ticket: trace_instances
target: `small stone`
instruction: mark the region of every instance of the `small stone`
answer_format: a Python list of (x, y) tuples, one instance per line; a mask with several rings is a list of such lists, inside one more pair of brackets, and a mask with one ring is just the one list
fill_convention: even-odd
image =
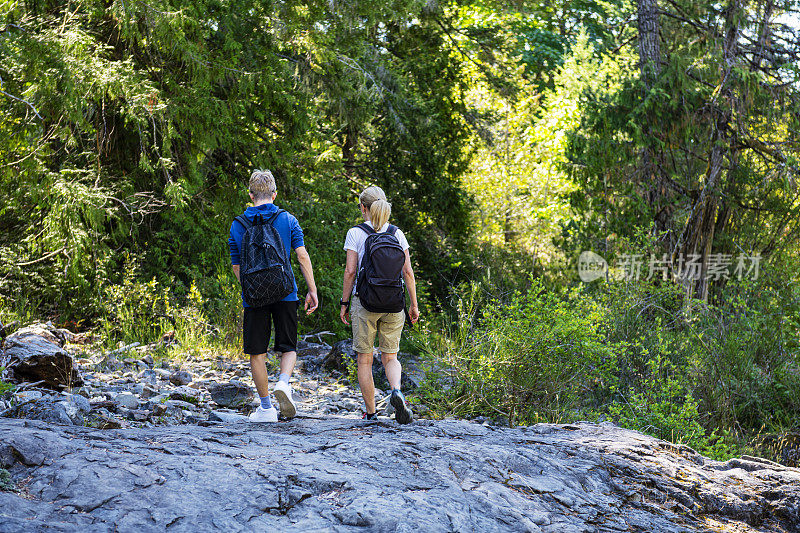
[(98, 412), (94, 412), (89, 415), (87, 422), (90, 426), (96, 427), (99, 429), (118, 429), (124, 426), (123, 422), (113, 417), (106, 410), (101, 410)]
[(173, 400), (180, 400), (189, 403), (198, 403), (201, 398), (201, 393), (197, 390), (187, 386), (181, 386), (169, 392), (169, 398)]
[(141, 399), (146, 400), (154, 397), (158, 394), (158, 390), (148, 385), (144, 385), (140, 394)]
[(137, 409), (139, 405), (139, 401), (136, 396), (132, 393), (128, 392), (123, 392), (118, 394), (114, 397), (114, 401), (122, 407), (129, 409)]
[(164, 379), (169, 379), (172, 374), (172, 372), (166, 369), (162, 368), (152, 368), (153, 372), (161, 378)]
[(14, 394), (14, 398), (15, 398), (17, 402), (22, 402), (32, 400), (37, 400), (43, 397), (43, 393), (39, 391), (21, 391)]
[(146, 410), (142, 410), (136, 409), (138, 410), (133, 410), (129, 411), (128, 416), (132, 420), (141, 422), (145, 421), (149, 419), (151, 415), (150, 411)]
[(66, 397), (65, 402), (71, 405), (74, 405), (79, 413), (87, 414), (91, 411), (91, 407), (90, 403), (88, 399), (82, 395), (78, 394), (67, 394)]
[(168, 400), (163, 404), (169, 407), (175, 407), (179, 408), (183, 410), (197, 410), (197, 406), (190, 402), (179, 400), (171, 399), (173, 400)]
[(185, 371), (176, 371), (170, 375), (169, 380), (171, 383), (178, 386), (187, 385), (192, 382), (192, 376), (189, 372)]
[(252, 388), (237, 380), (232, 380), (227, 383), (209, 385), (208, 390), (214, 402), (219, 405), (225, 407), (240, 407), (248, 404), (254, 397)]

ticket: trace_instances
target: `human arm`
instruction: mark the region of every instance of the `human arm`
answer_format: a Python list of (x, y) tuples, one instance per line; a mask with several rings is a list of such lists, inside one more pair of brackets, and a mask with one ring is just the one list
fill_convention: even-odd
[(305, 309), (308, 316), (317, 309), (319, 303), (316, 284), (314, 279), (313, 270), (309, 254), (304, 246), (299, 246), (295, 250), (301, 271), (308, 287), (308, 293), (305, 300)]
[[(343, 289), (341, 301), (345, 302), (349, 302), (352, 294), (352, 290), (354, 285), (357, 271), (358, 259), (358, 254), (355, 250), (347, 249), (347, 254), (343, 282)], [(340, 308), (340, 318), (342, 322), (349, 325), (347, 318), (349, 306), (343, 304)]]
[(402, 275), (408, 291), (410, 302), (409, 317), (413, 325), (419, 318), (419, 311), (416, 290), (415, 277), (411, 264), (409, 250), (405, 249), (405, 262), (402, 271)]
[(240, 269), (241, 259), (240, 252), (237, 240), (237, 226), (234, 221), (231, 226), (229, 233), (229, 238), (228, 242), (233, 272), (238, 282), (241, 282), (240, 277)]

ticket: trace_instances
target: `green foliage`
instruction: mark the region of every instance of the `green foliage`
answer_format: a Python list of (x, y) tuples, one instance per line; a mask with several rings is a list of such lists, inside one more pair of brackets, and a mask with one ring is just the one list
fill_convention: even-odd
[[(15, 4), (0, 15), (0, 74), (2, 90), (23, 100), (3, 97), (0, 104), (7, 119), (0, 126), (0, 192), (6, 200), (0, 211), (0, 294), (8, 300), (35, 302), (39, 312), (65, 319), (110, 316), (116, 336), (133, 334), (130, 319), (143, 313), (164, 314), (152, 298), (139, 304), (143, 309), (122, 308), (121, 286), (139, 295), (153, 279), (178, 302), (187, 298), (193, 283), (203, 297), (205, 318), (220, 324), (230, 339), (236, 338), (235, 282), (226, 263), (225, 241), (232, 219), (247, 206), (246, 181), (253, 167), (270, 167), (278, 178), (279, 204), (299, 217), (316, 270), (323, 304), (338, 301), (344, 255), (340, 246), (347, 228), (357, 220), (354, 191), (372, 182), (384, 186), (395, 203), (395, 220), (406, 229), (419, 259), (420, 279), (430, 279), (430, 290), (442, 292), (455, 262), (441, 259), (462, 246), (468, 233), (467, 202), (456, 181), (467, 160), (465, 129), (453, 95), (461, 85), (458, 61), (441, 50), (449, 45), (434, 13), (420, 0), (361, 4), (354, 12), (323, 0), (302, 7), (240, 0), (221, 4), (217, 0), (134, 2), (86, 0), (70, 5), (47, 2)], [(344, 331), (328, 307), (303, 321), (306, 329)], [(151, 339), (161, 326), (156, 319), (135, 333)], [(135, 279), (128, 276), (129, 264), (136, 269)]]
[[(602, 341), (594, 315), (598, 311), (589, 307), (576, 314), (569, 303), (544, 290), (540, 282), (534, 282), (526, 294), (516, 294), (506, 301), (489, 300), (480, 311), (476, 309), (475, 290), (468, 299), (460, 301), (458, 321), (450, 326), (449, 335), (438, 339), (439, 344), (427, 344), (423, 346), (429, 357), (445, 367), (443, 373), (432, 378), (450, 380), (450, 390), (445, 394), (435, 393), (426, 399), (440, 409), (448, 402), (455, 406), (452, 410), (462, 415), (473, 414), (482, 410), (494, 411), (508, 417), (512, 423), (530, 423), (569, 419), (571, 410), (590, 402), (598, 386), (610, 386), (605, 381), (611, 378), (608, 369), (613, 362), (613, 352)], [(425, 335), (435, 338), (429, 330)]]
[(169, 329), (174, 319), (172, 311), (173, 306), (169, 289), (161, 284), (154, 278), (147, 282), (137, 281), (135, 269), (129, 263), (122, 284), (109, 286), (105, 295), (107, 314), (103, 318), (104, 340), (113, 346), (117, 341), (126, 344), (134, 342), (147, 343), (155, 342)]
[[(0, 396), (3, 396), (9, 392), (13, 392), (16, 388), (14, 384), (4, 381), (0, 379)], [(0, 376), (4, 371), (6, 367), (0, 366)]]
[(355, 384), (359, 383), (358, 376), (358, 367), (357, 360), (344, 357), (344, 362), (347, 370), (346, 375), (348, 380), (350, 384)]
[(19, 492), (9, 473), (5, 468), (0, 468), (0, 491), (13, 492)]
[(502, 415), (517, 423), (609, 418), (618, 424), (697, 449), (721, 460), (746, 450), (762, 431), (779, 432), (793, 425), (800, 414), (799, 352), (796, 340), (800, 301), (794, 288), (771, 286), (766, 278), (759, 284), (729, 285), (728, 306), (719, 307), (685, 299), (682, 288), (671, 283), (621, 282), (589, 285), (579, 291), (558, 292), (535, 280), (528, 292), (501, 299), (489, 297), (484, 286), (462, 287), (457, 318), (440, 318), (414, 337), (432, 369), (419, 395), (440, 416)]
[(687, 392), (688, 378), (681, 370), (661, 356), (646, 361), (646, 372), (628, 395), (620, 392), (617, 399), (608, 406), (609, 413), (620, 426), (639, 430), (663, 439), (697, 448), (706, 443), (706, 433), (699, 421), (698, 402)]
[[(567, 163), (563, 166), (578, 187), (567, 195), (575, 216), (564, 228), (560, 246), (566, 253), (597, 248), (597, 242), (632, 236), (639, 228), (649, 228), (661, 254), (700, 254), (706, 264), (710, 254), (760, 253), (766, 257), (798, 244), (800, 230), (787, 220), (796, 220), (800, 204), (794, 183), (796, 168), (791, 166), (798, 156), (797, 120), (800, 102), (798, 69), (783, 70), (798, 52), (797, 40), (787, 39), (779, 19), (798, 5), (794, 0), (780, 6), (772, 18), (763, 18), (764, 4), (731, 2), (724, 10), (712, 2), (676, 2), (661, 6), (658, 33), (661, 43), (658, 58), (638, 56), (636, 27), (620, 31), (614, 53), (603, 60), (619, 64), (608, 90), (584, 90), (580, 126), (568, 132)], [(751, 31), (776, 38), (776, 54), (753, 62), (743, 40), (728, 38)], [(702, 282), (683, 282), (701, 298), (720, 296), (725, 280), (713, 280), (708, 291)], [(649, 71), (638, 68), (644, 61), (657, 61)]]

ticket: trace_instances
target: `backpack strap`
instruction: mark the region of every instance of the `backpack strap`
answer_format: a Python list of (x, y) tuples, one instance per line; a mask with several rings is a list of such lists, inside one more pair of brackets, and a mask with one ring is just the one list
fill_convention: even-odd
[(274, 222), (281, 213), (286, 212), (282, 209), (278, 208), (275, 214), (272, 215), (266, 222), (266, 224), (273, 224)]
[(242, 214), (238, 216), (233, 220), (237, 221), (244, 227), (245, 231), (253, 226), (253, 224), (247, 217)]
[(357, 225), (356, 228), (359, 228), (365, 232), (369, 235), (377, 233), (376, 230), (369, 225), (364, 222)]
[(386, 233), (390, 234), (391, 235), (395, 235), (395, 234), (398, 229), (396, 226), (390, 224), (387, 229)]

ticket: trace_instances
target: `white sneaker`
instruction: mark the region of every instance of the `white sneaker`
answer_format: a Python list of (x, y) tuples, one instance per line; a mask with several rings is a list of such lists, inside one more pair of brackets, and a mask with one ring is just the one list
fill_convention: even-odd
[(250, 422), (277, 422), (278, 418), (277, 411), (274, 406), (268, 409), (258, 406), (256, 410), (249, 415)]
[(292, 398), (292, 389), (288, 384), (280, 380), (275, 386), (273, 390), (273, 393), (278, 403), (281, 415), (285, 418), (293, 418), (297, 413), (295, 401)]

